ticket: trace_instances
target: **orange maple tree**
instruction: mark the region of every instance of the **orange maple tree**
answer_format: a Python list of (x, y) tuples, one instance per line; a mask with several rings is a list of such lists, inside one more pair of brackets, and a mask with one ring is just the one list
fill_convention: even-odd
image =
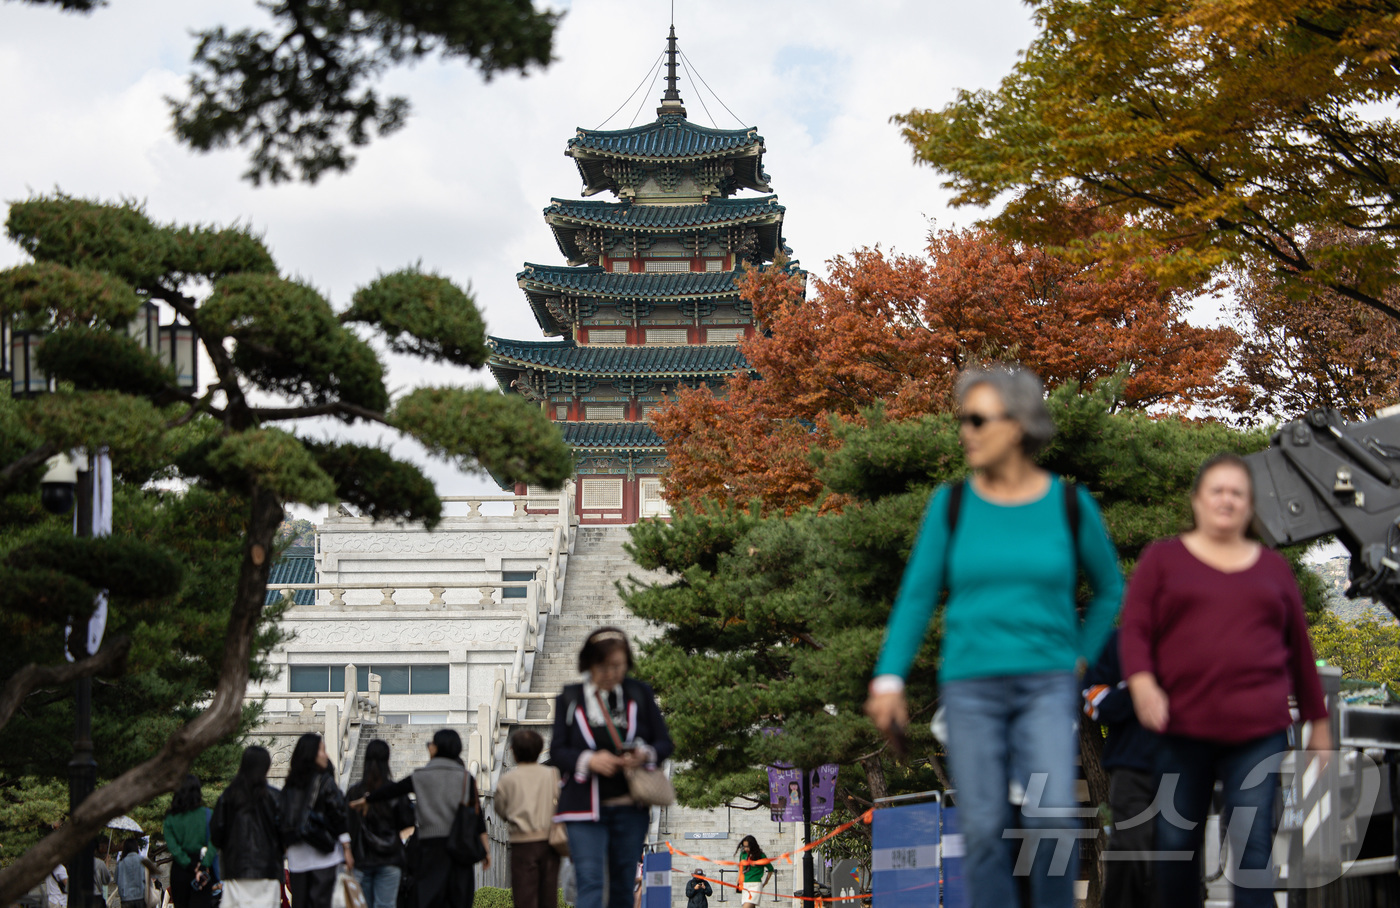
[[(1336, 409), (1351, 420), (1366, 419), (1383, 407), (1400, 403), (1400, 324), (1369, 306), (1317, 285), (1311, 287), (1297, 275), (1282, 275), (1272, 268), (1255, 267), (1241, 273), (1236, 282), (1237, 314), (1242, 339), (1236, 360), (1252, 394), (1246, 406), (1279, 419), (1294, 419), (1307, 410), (1320, 407)], [(1350, 238), (1335, 231), (1310, 239), (1308, 246), (1344, 245)], [(1389, 304), (1400, 309), (1400, 288), (1391, 288), (1382, 295)]]
[[(1134, 266), (1070, 263), (1036, 248), (1009, 243), (981, 230), (932, 232), (925, 256), (889, 255), (876, 246), (830, 260), (828, 278), (813, 281), (813, 293), (804, 296), (802, 280), (777, 267), (748, 271), (739, 284), (763, 332), (747, 340), (740, 348), (760, 380), (736, 375), (719, 395), (704, 389), (682, 391), (675, 402), (653, 415), (653, 424), (668, 447), (667, 497), (673, 502), (761, 497), (766, 508), (788, 511), (816, 501), (821, 489), (808, 455), (812, 448), (831, 446), (830, 419), (860, 420), (860, 411), (880, 402), (889, 418), (903, 419), (949, 409), (955, 374), (974, 361), (1018, 360), (1034, 368), (1051, 387), (1071, 380), (1087, 387), (1116, 373), (1123, 374), (1122, 406), (1182, 409), (1194, 404), (1239, 404), (1239, 392), (1222, 376), (1239, 338), (1231, 328), (1198, 328), (1184, 321), (1190, 297), (1162, 287)], [(1085, 237), (1101, 228), (1101, 215), (1084, 215)]]

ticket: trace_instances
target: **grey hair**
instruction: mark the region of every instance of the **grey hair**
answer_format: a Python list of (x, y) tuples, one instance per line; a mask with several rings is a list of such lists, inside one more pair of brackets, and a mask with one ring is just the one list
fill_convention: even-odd
[(1045, 404), (1045, 394), (1042, 381), (1036, 373), (1019, 365), (995, 365), (986, 367), (971, 367), (958, 376), (955, 387), (955, 394), (959, 407), (963, 405), (970, 390), (979, 385), (987, 385), (997, 392), (1001, 399), (1006, 412), (1022, 429), (1022, 447), (1027, 455), (1034, 455), (1046, 446), (1054, 436), (1056, 428)]

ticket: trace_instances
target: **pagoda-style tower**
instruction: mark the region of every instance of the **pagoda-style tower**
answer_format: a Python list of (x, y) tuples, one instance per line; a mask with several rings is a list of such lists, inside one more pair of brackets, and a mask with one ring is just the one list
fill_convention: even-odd
[(679, 387), (719, 386), (745, 364), (736, 344), (753, 329), (750, 307), (737, 296), (736, 281), (743, 263), (765, 264), (783, 249), (783, 208), (772, 194), (732, 198), (740, 190), (770, 191), (762, 165), (763, 140), (754, 128), (723, 130), (690, 124), (677, 87), (676, 37), (673, 25), (667, 43), (667, 87), (653, 123), (626, 130), (578, 130), (564, 153), (576, 162), (586, 197), (609, 191), (618, 201), (554, 199), (544, 214), (568, 265), (527, 264), (517, 279), (545, 335), (562, 340), (522, 341), (493, 338), (489, 366), (503, 390), (540, 401), (574, 450), (578, 483), (577, 511), (583, 524), (631, 524), (641, 517), (666, 514), (659, 478), (664, 465), (664, 447), (647, 422), (648, 414)]

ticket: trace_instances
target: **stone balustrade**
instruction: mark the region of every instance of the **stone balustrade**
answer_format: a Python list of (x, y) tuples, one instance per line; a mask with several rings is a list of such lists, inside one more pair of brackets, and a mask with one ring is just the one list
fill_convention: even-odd
[[(330, 593), (330, 599), (322, 604), (318, 595), (316, 605), (301, 608), (391, 607), (401, 605), (394, 599), (397, 592), (405, 590), (427, 590), (433, 595), (428, 605), (440, 607), (452, 605), (462, 607), (482, 608), (516, 602), (535, 610), (551, 610), (553, 604), (549, 596), (549, 584), (538, 579), (518, 581), (484, 581), (461, 584), (433, 583), (397, 583), (390, 585), (375, 582), (287, 583), (276, 584), (271, 589), (290, 600), (298, 590), (326, 591)], [(383, 596), (378, 603), (347, 603), (344, 598), (346, 592), (356, 590), (376, 590)], [(524, 587), (526, 591), (525, 598), (507, 600), (504, 596), (505, 588), (518, 589)], [(454, 602), (448, 603), (446, 594), (457, 591), (468, 591), (463, 597), (454, 596)]]

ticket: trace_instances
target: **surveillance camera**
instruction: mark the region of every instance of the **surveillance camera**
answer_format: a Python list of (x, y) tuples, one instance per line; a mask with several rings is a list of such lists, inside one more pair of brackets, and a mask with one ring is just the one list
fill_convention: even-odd
[(53, 456), (46, 463), (47, 469), (41, 481), (41, 504), (48, 511), (55, 514), (62, 514), (71, 510), (74, 504), (77, 479), (77, 465), (67, 453)]

